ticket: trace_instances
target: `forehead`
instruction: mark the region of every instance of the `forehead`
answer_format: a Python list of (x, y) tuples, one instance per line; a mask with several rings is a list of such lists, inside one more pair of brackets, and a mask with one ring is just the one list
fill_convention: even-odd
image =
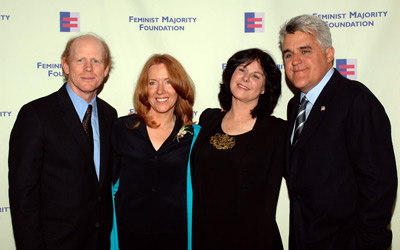
[(305, 46), (319, 46), (318, 41), (317, 43), (316, 37), (314, 33), (311, 34), (300, 31), (297, 31), (293, 34), (287, 34), (284, 39), (283, 46), (284, 49), (289, 49), (287, 48), (296, 49)]
[(244, 67), (250, 70), (257, 71), (262, 74), (263, 70), (259, 61), (258, 60), (254, 60), (251, 62), (248, 61), (239, 65), (240, 66)]
[(148, 75), (158, 74), (162, 73), (164, 74), (168, 74), (168, 70), (164, 63), (158, 63), (160, 64), (155, 64), (151, 65), (148, 71)]
[(95, 55), (96, 53), (98, 57), (100, 55), (103, 56), (104, 54), (104, 48), (102, 43), (97, 38), (90, 36), (84, 36), (76, 39), (71, 45), (70, 55), (71, 54), (90, 54)]

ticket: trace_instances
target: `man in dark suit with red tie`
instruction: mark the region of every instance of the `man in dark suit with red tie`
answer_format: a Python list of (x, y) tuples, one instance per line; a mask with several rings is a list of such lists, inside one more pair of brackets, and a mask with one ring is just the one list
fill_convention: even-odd
[(112, 123), (117, 117), (116, 110), (97, 96), (107, 80), (112, 65), (109, 47), (103, 40), (94, 34), (77, 36), (69, 41), (62, 55), (62, 64), (64, 76), (67, 81), (57, 92), (31, 102), (21, 108), (11, 133), (9, 151), (9, 194), (12, 222), (16, 247), (19, 250), (35, 249), (96, 250), (110, 249), (110, 235), (112, 224), (111, 167), (110, 134)]
[(287, 165), (285, 175), (290, 197), (290, 227), (289, 250), (335, 250), (339, 249), (354, 250), (386, 249), (391, 245), (392, 233), (387, 227), (390, 222), (397, 188), (397, 173), (392, 143), (390, 122), (383, 107), (376, 97), (360, 82), (348, 80), (333, 68), (334, 54), (329, 28), (324, 21), (315, 16), (303, 15), (291, 19), (283, 25), (280, 31), (280, 42), (287, 80), (301, 91), (289, 101), (287, 112), (289, 127), (287, 145)]

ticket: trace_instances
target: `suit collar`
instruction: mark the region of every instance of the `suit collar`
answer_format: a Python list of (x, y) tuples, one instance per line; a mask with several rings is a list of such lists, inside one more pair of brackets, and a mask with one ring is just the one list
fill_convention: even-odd
[[(292, 150), (293, 150), (292, 154), (302, 147), (307, 141), (313, 133), (317, 128), (322, 120), (323, 120), (325, 115), (329, 113), (329, 105), (338, 90), (338, 82), (343, 78), (339, 72), (335, 69), (332, 76), (325, 86), (316, 100), (307, 119), (302, 132), (295, 146)], [(292, 105), (290, 113), (289, 121), (289, 128), (291, 132), (293, 130), (294, 122), (298, 105)], [(300, 97), (300, 93), (293, 98), (294, 103), (298, 103)]]
[[(70, 98), (66, 89), (66, 83), (58, 90), (57, 95), (59, 107), (59, 111), (62, 118), (66, 127), (66, 128), (70, 130), (72, 135), (75, 139), (77, 143), (77, 147), (80, 147), (82, 151), (86, 157), (87, 164), (84, 165), (92, 168), (93, 172), (93, 177), (97, 184), (99, 182), (97, 177), (93, 160), (93, 155), (90, 144), (84, 131), (79, 117)], [(104, 179), (102, 165), (107, 165), (102, 162), (102, 148), (100, 151), (100, 181)], [(102, 123), (100, 117), (99, 120), (100, 138), (102, 138)], [(99, 110), (99, 118), (100, 116), (101, 110), (98, 106)]]
[(96, 100), (97, 104), (98, 116), (99, 129), (100, 139), (100, 168), (99, 183), (101, 187), (103, 183), (107, 172), (108, 172), (107, 169), (109, 166), (108, 162), (110, 157), (111, 157), (109, 149), (107, 145), (111, 145), (109, 130), (110, 132), (111, 128), (109, 124), (111, 124), (110, 120), (112, 120), (105, 111), (104, 103), (101, 99), (97, 97)]

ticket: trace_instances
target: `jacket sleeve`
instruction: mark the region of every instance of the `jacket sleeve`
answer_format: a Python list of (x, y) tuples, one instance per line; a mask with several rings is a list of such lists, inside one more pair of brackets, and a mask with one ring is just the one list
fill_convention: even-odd
[(20, 111), (11, 133), (9, 147), (9, 194), (12, 222), (16, 247), (18, 249), (44, 249), (45, 242), (44, 237), (43, 228), (40, 216), (40, 195), (41, 185), (40, 178), (42, 169), (44, 150), (44, 138), (42, 125), (38, 115), (32, 104), (26, 104)]
[(386, 227), (390, 222), (392, 214), (392, 208), (395, 199), (397, 187), (397, 173), (395, 160), (391, 137), (391, 129), (389, 120), (383, 107), (375, 97), (372, 94), (368, 95), (360, 95), (355, 98), (346, 125), (346, 138), (350, 157), (356, 177), (358, 188), (357, 211), (357, 222), (353, 232), (356, 239), (357, 249), (385, 249), (390, 246), (392, 238), (392, 232)]

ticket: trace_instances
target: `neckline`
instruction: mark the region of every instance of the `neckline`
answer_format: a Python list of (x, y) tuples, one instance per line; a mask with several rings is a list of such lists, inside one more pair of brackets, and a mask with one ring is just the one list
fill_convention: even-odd
[(219, 123), (219, 127), (222, 132), (223, 133), (231, 137), (236, 137), (244, 135), (249, 134), (254, 130), (258, 123), (258, 117), (257, 117), (255, 122), (253, 126), (250, 130), (240, 134), (237, 134), (233, 135), (225, 132), (222, 127), (222, 122), (226, 114), (225, 114), (221, 119)]

